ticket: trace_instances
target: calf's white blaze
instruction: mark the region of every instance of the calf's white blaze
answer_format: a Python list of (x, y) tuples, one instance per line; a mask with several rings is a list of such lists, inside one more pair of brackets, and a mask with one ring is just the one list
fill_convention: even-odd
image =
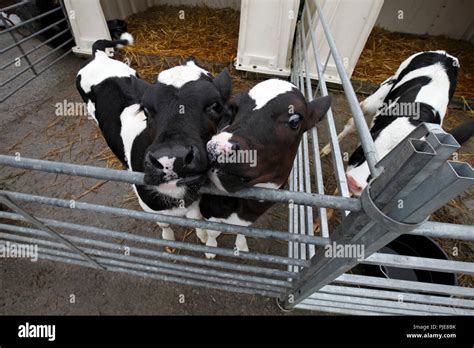
[(209, 72), (199, 67), (192, 61), (187, 61), (186, 65), (182, 65), (178, 66), (162, 71), (158, 76), (157, 81), (167, 85), (171, 85), (177, 88), (181, 88), (185, 84), (189, 82), (198, 80), (201, 76), (201, 74), (209, 75)]
[(290, 91), (294, 88), (296, 88), (292, 83), (278, 79), (269, 79), (258, 84), (254, 87), (248, 92), (249, 96), (254, 100), (256, 105), (253, 110), (257, 110), (263, 107), (270, 101), (279, 95)]
[(157, 160), (163, 166), (163, 170), (166, 172), (170, 172), (173, 167), (176, 157), (169, 158), (168, 156), (164, 156)]

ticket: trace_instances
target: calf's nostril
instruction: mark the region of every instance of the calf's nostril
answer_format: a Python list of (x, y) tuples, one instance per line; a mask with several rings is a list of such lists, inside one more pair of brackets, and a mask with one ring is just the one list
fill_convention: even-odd
[(234, 151), (236, 151), (240, 150), (240, 145), (237, 143), (232, 143), (231, 149)]
[(185, 157), (185, 164), (187, 165), (189, 164), (193, 161), (194, 157), (194, 152), (193, 148), (191, 148), (187, 155)]

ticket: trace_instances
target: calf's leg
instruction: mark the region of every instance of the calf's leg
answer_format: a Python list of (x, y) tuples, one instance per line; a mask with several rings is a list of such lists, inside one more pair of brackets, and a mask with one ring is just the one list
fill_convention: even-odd
[[(344, 128), (341, 133), (340, 132), (337, 137), (338, 139), (339, 144), (343, 138), (350, 134), (355, 133), (356, 129), (353, 118), (350, 118), (348, 122), (345, 124)], [(320, 156), (323, 157), (331, 153), (331, 147), (329, 143), (320, 151)]]
[[(216, 238), (222, 233), (220, 231), (208, 230), (206, 230), (207, 234), (207, 237), (206, 246), (217, 247), (217, 242)], [(215, 254), (211, 253), (205, 253), (206, 258), (211, 259), (215, 258), (216, 256)]]
[[(169, 224), (157, 222), (158, 226), (160, 226), (162, 229), (162, 237), (164, 240), (168, 240), (175, 241), (174, 231), (168, 226), (170, 226)], [(170, 247), (166, 247), (165, 250), (168, 252), (172, 253), (176, 250), (175, 249)]]
[(237, 234), (236, 238), (235, 245), (237, 248), (237, 250), (247, 252), (249, 251), (245, 235)]

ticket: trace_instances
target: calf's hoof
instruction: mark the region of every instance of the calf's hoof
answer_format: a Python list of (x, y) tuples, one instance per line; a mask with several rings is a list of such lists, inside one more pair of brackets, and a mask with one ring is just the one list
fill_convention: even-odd
[(205, 257), (208, 259), (214, 259), (216, 256), (216, 254), (209, 253), (205, 253)]

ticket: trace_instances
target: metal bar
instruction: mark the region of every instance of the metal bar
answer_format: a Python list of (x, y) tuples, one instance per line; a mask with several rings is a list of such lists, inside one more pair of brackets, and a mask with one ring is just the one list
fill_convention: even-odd
[[(298, 220), (297, 216), (298, 210), (293, 200), (290, 200), (289, 209), (289, 223), (290, 225), (289, 232), (293, 234), (297, 233), (298, 227), (297, 228)], [(290, 176), (290, 191), (297, 191), (297, 158), (294, 158), (293, 164)], [(291, 71), (291, 81), (296, 87), (297, 83), (297, 70), (296, 47), (293, 51), (292, 59), (293, 67)], [(288, 244), (288, 256), (292, 258), (297, 258), (294, 254), (294, 243), (290, 241)], [(288, 270), (297, 274), (298, 270), (292, 266), (288, 266)]]
[[(166, 275), (160, 275), (147, 272), (136, 271), (121, 267), (108, 266), (107, 271), (124, 273), (135, 276), (139, 276), (152, 279), (192, 286), (197, 286), (201, 287), (247, 294), (254, 295), (258, 295), (270, 297), (278, 297), (278, 293), (270, 291), (249, 289), (241, 287), (211, 283), (187, 279)], [(47, 260), (88, 267), (90, 267), (90, 264), (82, 261), (42, 254), (42, 258)]]
[[(314, 164), (316, 185), (318, 194), (324, 194), (324, 186), (320, 158), (315, 151), (319, 148), (317, 131), (316, 127), (311, 128), (314, 157)], [(309, 102), (313, 101), (312, 93), (311, 80), (309, 74), (309, 69), (306, 51), (305, 41), (303, 37), (304, 16), (298, 26), (300, 41), (303, 53), (303, 58), (305, 66), (306, 84), (306, 97)], [(303, 136), (304, 151), (305, 157), (304, 161), (305, 163), (305, 180), (306, 192), (311, 192), (310, 165), (307, 132)], [(327, 227), (326, 209), (321, 207), (319, 209), (319, 214), (321, 233), (322, 237), (329, 237)], [(314, 235), (313, 218), (313, 209), (308, 207), (308, 227), (307, 225), (308, 234)], [(309, 251), (308, 249), (310, 259), (315, 252), (314, 246), (309, 246)], [(301, 90), (304, 91), (304, 81)]]
[(413, 303), (407, 303), (400, 301), (376, 299), (370, 298), (356, 297), (340, 294), (330, 294), (317, 292), (305, 301), (309, 302), (316, 300), (324, 300), (329, 301), (332, 303), (338, 302), (343, 303), (356, 303), (362, 305), (367, 305), (375, 309), (376, 308), (382, 311), (386, 310), (403, 310), (407, 312), (399, 314), (408, 314), (417, 315), (421, 314), (430, 315), (474, 315), (474, 310), (465, 309), (450, 307), (445, 307), (436, 305), (432, 305)]
[(102, 265), (92, 258), (85, 253), (73, 243), (59, 233), (46, 226), (41, 222), (7, 197), (0, 195), (0, 201), (9, 208), (21, 215), (29, 222), (52, 237), (59, 240), (67, 247), (75, 252), (98, 268), (105, 269)]
[(1, 99), (0, 102), (3, 102), (11, 96), (38, 76), (44, 72), (48, 69), (53, 65), (62, 59), (70, 53), (73, 51), (69, 50), (63, 54), (44, 67), (44, 68), (37, 72), (37, 75), (33, 76), (25, 81), (19, 85), (12, 91)]
[[(364, 212), (351, 213), (344, 220), (341, 225), (337, 227), (332, 236), (332, 241), (341, 245), (348, 245), (352, 247), (359, 245), (363, 251), (366, 258), (399, 236), (419, 226), (433, 210), (431, 210), (434, 206), (445, 202), (451, 197), (457, 195), (465, 189), (467, 184), (464, 177), (459, 176), (453, 180), (439, 180), (437, 190), (448, 186), (451, 187), (449, 194), (437, 197), (431, 201), (420, 201), (429, 206), (429, 208), (414, 212), (412, 222), (417, 220), (418, 224), (400, 222), (383, 213), (383, 209), (388, 202), (384, 201), (390, 196), (380, 194), (386, 192), (386, 184), (390, 183), (393, 187), (401, 187), (400, 182), (407, 183), (418, 174), (417, 168), (422, 167), (434, 156), (431, 152), (421, 151), (416, 146), (396, 146), (383, 160), (386, 165), (382, 175), (371, 181), (360, 197)], [(327, 258), (323, 250), (319, 250), (311, 260), (311, 264), (295, 283), (295, 288), (285, 296), (283, 305), (287, 308), (291, 308), (357, 264), (359, 260), (356, 256), (341, 258)], [(418, 142), (422, 144), (426, 143), (426, 147), (431, 147), (428, 143), (415, 139), (405, 139), (402, 143), (411, 143)], [(407, 176), (400, 176), (399, 171), (407, 172)], [(402, 166), (400, 170), (399, 163), (405, 163), (406, 167)], [(380, 201), (379, 196), (383, 196), (384, 200)], [(425, 173), (426, 177), (433, 173)], [(372, 191), (372, 185), (377, 190)], [(410, 194), (407, 200), (412, 199)]]
[(439, 169), (420, 184), (412, 193), (409, 199), (405, 199), (403, 209), (394, 209), (391, 215), (396, 219), (402, 219), (408, 222), (417, 222), (419, 215), (427, 215), (442, 207), (445, 203), (454, 198), (461, 192), (465, 191), (474, 184), (474, 170), (469, 164), (460, 162), (446, 161)]
[[(18, 41), (12, 30), (12, 32), (10, 32), (10, 36), (11, 36), (14, 42), (15, 43), (9, 47), (18, 47), (18, 48), (23, 55), (25, 55), (25, 53), (21, 45), (21, 41), (22, 40)], [(34, 67), (29, 59), (29, 57), (25, 56), (25, 59), (28, 65), (28, 68), (32, 70), (32, 72), (36, 75), (37, 73)], [(6, 20), (3, 16), (0, 16), (0, 21), (4, 23), (5, 27), (8, 27), (8, 24)], [(0, 51), (0, 53), (3, 53), (5, 51)]]
[[(294, 177), (294, 191), (297, 192), (299, 191), (299, 179), (300, 181), (299, 172), (299, 164), (298, 157), (296, 154), (294, 161), (293, 173)], [(299, 234), (299, 222), (300, 224), (299, 215), (300, 211), (299, 209), (299, 205), (295, 204), (293, 206), (293, 234)], [(299, 51), (298, 46), (295, 46), (295, 51), (294, 70), (295, 68), (294, 83), (297, 88), (298, 88), (300, 82), (299, 78), (300, 62), (298, 59), (298, 53)], [(299, 259), (299, 243), (292, 243), (293, 250), (292, 251), (292, 258)], [(295, 272), (299, 272), (299, 267), (293, 266), (292, 270)], [(297, 152), (300, 146), (299, 144)]]
[(1, 9), (0, 8), (0, 12), (4, 12), (15, 9), (16, 8), (24, 5), (29, 3), (31, 1), (23, 1), (18, 3), (17, 3), (13, 5), (8, 6)]
[[(23, 74), (31, 68), (32, 68), (36, 65), (41, 62), (52, 54), (59, 50), (64, 46), (70, 42), (74, 40), (71, 37), (70, 39), (66, 41), (49, 52), (40, 58), (36, 60), (32, 63), (30, 63), (28, 58), (29, 65), (28, 67), (24, 69), (12, 76), (6, 80), (0, 83), (0, 87), (6, 86), (5, 85)], [(38, 71), (34, 70), (35, 76), (40, 75)], [(24, 54), (23, 50), (20, 51)]]
[(377, 315), (378, 316), (385, 316), (390, 314), (367, 309), (354, 309), (335, 307), (331, 306), (330, 302), (324, 301), (320, 301), (318, 302), (312, 302), (311, 304), (307, 304), (304, 302), (300, 303), (297, 307), (298, 309), (302, 309), (314, 311), (331, 313), (338, 314), (350, 315), (365, 316), (369, 316), (369, 315), (373, 316)]
[[(398, 209), (397, 203), (400, 199), (404, 199), (409, 193), (415, 189), (426, 180), (425, 172), (432, 173), (434, 172), (445, 163), (454, 152), (460, 148), (459, 145), (452, 135), (445, 133), (440, 126), (438, 130), (432, 129), (428, 132), (427, 130), (424, 132), (423, 137), (436, 153), (436, 156), (423, 167), (419, 169), (419, 173), (413, 177), (395, 197), (392, 204), (388, 204), (384, 211), (386, 212), (390, 212), (395, 209)], [(411, 134), (421, 133), (426, 127), (423, 125), (416, 128)], [(422, 139), (421, 135), (418, 139)], [(392, 216), (396, 215), (390, 214)]]
[[(290, 201), (288, 205), (288, 230), (290, 234), (294, 233), (293, 222), (293, 212), (294, 206), (293, 202)], [(294, 169), (294, 165), (293, 165), (289, 178), (289, 190), (292, 191), (293, 189), (294, 184), (293, 175)], [(289, 241), (288, 244), (288, 257), (293, 258), (293, 242)], [(292, 272), (293, 271), (293, 267), (292, 266), (288, 266), (288, 272)]]
[[(398, 192), (404, 189), (411, 179), (421, 173), (426, 178), (433, 173), (421, 172), (418, 170), (425, 167), (436, 156), (436, 152), (427, 141), (415, 139), (407, 138), (396, 146), (389, 154), (390, 158), (385, 157), (378, 163), (395, 175), (382, 176), (379, 180), (373, 181), (371, 185), (371, 192), (373, 199), (377, 201), (384, 211), (386, 206), (392, 204)], [(411, 198), (405, 197), (404, 202)], [(398, 154), (396, 158), (392, 154)]]
[[(314, 160), (315, 182), (316, 180), (317, 193), (323, 195), (324, 195), (324, 186), (321, 161), (319, 147), (318, 135), (316, 127), (313, 127), (311, 131), (313, 148)], [(324, 207), (320, 207), (318, 210), (321, 235), (322, 237), (329, 238), (329, 231), (327, 217), (327, 212)], [(306, 47), (304, 47), (304, 57), (306, 76), (307, 94), (309, 102), (313, 101), (311, 87), (311, 82), (309, 74), (309, 68), (308, 61), (306, 53)], [(312, 248), (310, 250), (310, 258), (314, 255), (316, 249)], [(300, 27), (300, 37), (303, 37), (303, 24), (301, 24)], [(304, 16), (302, 16), (302, 23), (304, 22)], [(331, 109), (329, 109), (328, 113), (332, 113)], [(311, 232), (314, 233), (312, 227)], [(313, 47), (314, 51), (316, 49)], [(311, 27), (309, 30), (311, 31)], [(326, 94), (327, 96), (327, 89)]]
[(474, 263), (455, 261), (410, 256), (400, 255), (395, 255), (383, 253), (374, 253), (363, 261), (360, 263), (372, 265), (381, 265), (402, 268), (426, 270), (434, 271), (455, 273), (457, 272), (467, 274), (474, 274)]
[[(102, 168), (91, 166), (71, 164), (67, 163), (25, 158), (18, 159), (13, 156), (0, 155), (0, 164), (13, 167), (43, 171), (59, 174), (63, 174), (87, 177), (91, 178), (109, 180), (139, 185), (145, 185), (143, 178), (145, 173)], [(231, 194), (212, 188), (207, 187), (200, 190), (201, 194), (202, 193), (233, 197), (286, 203), (290, 200), (298, 204), (316, 206), (325, 206), (337, 209), (341, 209), (353, 211), (361, 211), (359, 199), (334, 196), (329, 196), (299, 192), (292, 192), (283, 190), (260, 188), (250, 188)]]
[[(71, 223), (48, 219), (38, 218), (36, 219), (49, 226), (68, 229), (96, 235), (125, 240), (133, 242), (144, 243), (161, 246), (168, 246), (173, 248), (199, 252), (213, 251), (215, 250), (203, 246), (187, 243), (163, 240), (158, 238), (146, 237), (138, 234), (122, 232), (78, 224)], [(217, 260), (210, 260), (182, 255), (175, 255), (171, 253), (162, 253), (159, 257), (177, 261), (181, 261), (189, 263), (194, 263), (211, 267), (215, 267), (245, 272), (260, 273), (272, 276), (296, 278), (298, 274), (270, 268), (247, 265), (243, 265)], [(12, 213), (0, 212), (0, 218), (9, 219), (19, 221), (26, 221), (21, 215)]]
[[(282, 257), (264, 254), (246, 252), (245, 254), (241, 253), (237, 256), (233, 256), (233, 250), (230, 250), (216, 247), (210, 250), (204, 249), (208, 252), (212, 251), (214, 253), (220, 255), (258, 261), (262, 261), (287, 265), (288, 264), (297, 264), (301, 262), (301, 260), (295, 260)], [(96, 240), (80, 238), (80, 237), (69, 236), (69, 239), (76, 242), (91, 245), (95, 245), (105, 247), (118, 248), (120, 251), (123, 246), (117, 244), (113, 244)], [(37, 233), (37, 230), (18, 226), (4, 224), (0, 224), (0, 226), (3, 230), (23, 233)], [(149, 249), (133, 247), (130, 248), (134, 250), (134, 252), (157, 257), (161, 257), (163, 253)], [(181, 249), (186, 249), (186, 246), (193, 244), (182, 242), (173, 242), (174, 247)], [(195, 245), (195, 247), (202, 247), (204, 246)]]
[[(280, 292), (285, 288), (275, 285), (263, 284), (262, 282), (248, 281), (245, 276), (240, 277), (234, 274), (216, 271), (210, 271), (205, 269), (181, 265), (169, 264), (157, 260), (153, 260), (137, 257), (121, 255), (94, 249), (87, 249), (90, 253), (94, 254), (99, 262), (107, 266), (124, 266), (128, 268), (132, 268), (179, 276), (184, 278), (188, 278), (212, 282), (217, 282), (252, 288)], [(59, 248), (64, 248), (60, 243), (50, 242), (35, 238), (24, 237), (0, 233), (0, 238), (17, 241)], [(42, 253), (46, 253), (58, 256), (79, 259), (73, 253), (49, 248), (38, 247), (38, 254)]]
[(379, 169), (375, 167), (375, 166), (379, 159), (373, 140), (359, 104), (357, 97), (345, 70), (334, 40), (321, 8), (318, 0), (314, 0), (318, 14), (334, 61), (340, 77), (349, 106), (353, 115), (354, 122), (358, 130), (360, 139), (366, 158), (370, 172), (373, 178), (377, 177), (379, 173)]
[[(332, 152), (332, 162), (336, 176), (337, 186), (340, 193), (343, 197), (349, 197), (350, 195), (345, 174), (345, 171), (340, 148), (337, 138), (337, 133), (335, 125), (333, 113), (330, 107), (326, 115), (327, 119), (327, 124)], [(317, 44), (314, 32), (311, 30), (312, 26), (312, 21), (309, 12), (307, 2), (302, 12), (306, 12), (306, 16), (311, 39), (317, 72), (322, 96), (328, 95), (328, 92), (324, 75), (322, 71), (320, 60), (319, 52), (317, 49)], [(320, 156), (319, 151), (315, 156)], [(307, 70), (307, 75), (309, 78), (309, 73)], [(347, 215), (347, 211), (343, 213)]]
[[(329, 51), (326, 57), (326, 58), (322, 71), (323, 77), (327, 68), (328, 63), (331, 56), (331, 51)], [(314, 93), (314, 97), (315, 99), (317, 95), (320, 88), (320, 82), (318, 81), (317, 87)]]
[(432, 315), (434, 314), (429, 312), (423, 311), (418, 311), (406, 309), (388, 308), (380, 307), (376, 307), (370, 304), (361, 304), (355, 301), (351, 302), (343, 301), (336, 301), (333, 299), (327, 300), (329, 299), (308, 299), (305, 301), (307, 307), (309, 303), (313, 310), (318, 310), (319, 307), (323, 308), (332, 307), (339, 308), (344, 311), (347, 310), (364, 310), (374, 315), (379, 315), (382, 313), (390, 315)]
[(432, 222), (428, 221), (423, 224), (419, 227), (413, 230), (408, 232), (408, 234), (413, 235), (418, 235), (441, 238), (448, 238), (464, 240), (469, 241), (474, 241), (474, 232), (472, 226), (462, 225), (448, 223)]
[(402, 293), (395, 291), (379, 290), (346, 286), (341, 286), (327, 285), (318, 292), (349, 295), (360, 297), (374, 298), (401, 301), (405, 303), (416, 302), (449, 306), (465, 307), (474, 309), (474, 301), (472, 300), (460, 299), (444, 296), (435, 296), (422, 294)]
[(188, 227), (215, 230), (233, 234), (244, 234), (242, 235), (264, 238), (274, 238), (287, 241), (291, 240), (300, 242), (313, 243), (327, 243), (323, 238), (314, 236), (298, 235), (290, 235), (287, 233), (264, 229), (259, 229), (228, 224), (178, 217), (156, 213), (151, 213), (127, 209), (74, 201), (72, 205), (70, 200), (40, 196), (8, 191), (0, 191), (0, 194), (15, 199), (43, 204), (52, 205), (70, 209), (84, 210), (130, 217), (149, 221), (180, 225)]
[(33, 52), (47, 44), (58, 37), (69, 31), (69, 28), (66, 28), (66, 29), (60, 32), (46, 40), (35, 46), (31, 49), (25, 52), (24, 54), (5, 64), (0, 67), (0, 70), (3, 70), (9, 66), (15, 63), (17, 60), (27, 56), (28, 55)]
[[(32, 38), (36, 37), (38, 35), (43, 33), (64, 21), (66, 21), (66, 17), (60, 20), (36, 32), (31, 35), (24, 38), (19, 41), (17, 41), (15, 36), (15, 44), (13, 44), (1, 50), (0, 49), (0, 54), (2, 54), (15, 47), (21, 48), (23, 55), (24, 53), (20, 45)], [(65, 30), (69, 32), (69, 29)]]
[[(307, 148), (307, 134), (305, 133), (302, 140), (299, 145), (297, 154), (298, 162), (298, 174), (299, 182), (298, 192), (305, 192), (305, 179), (310, 179), (307, 176), (306, 169), (309, 163), (304, 163), (303, 158), (303, 153), (305, 145), (305, 139), (306, 141), (306, 150)], [(297, 40), (298, 50), (298, 60), (300, 69), (298, 73), (299, 81), (299, 88), (302, 92), (303, 96), (305, 96), (304, 85), (304, 80), (302, 72), (302, 64), (301, 66), (302, 58), (302, 39), (300, 33)], [(306, 223), (307, 221), (305, 213), (305, 206), (300, 205), (299, 208), (299, 226), (298, 233), (302, 235), (306, 235)], [(299, 246), (299, 259), (306, 259), (306, 244), (302, 242)], [(299, 28), (301, 25), (301, 21), (298, 24)], [(311, 220), (312, 223), (312, 217)]]
[(474, 297), (474, 289), (465, 287), (436, 284), (422, 282), (391, 279), (380, 278), (376, 277), (366, 276), (348, 274), (344, 274), (335, 279), (336, 283), (362, 286), (366, 286), (378, 288), (384, 288), (405, 291), (412, 291), (453, 296), (468, 297)]
[(34, 21), (44, 17), (59, 10), (61, 10), (61, 7), (57, 7), (57, 8), (50, 10), (41, 14), (37, 16), (22, 22), (12, 27), (10, 27), (2, 31), (0, 31), (0, 35), (16, 30), (20, 27), (21, 27)]

